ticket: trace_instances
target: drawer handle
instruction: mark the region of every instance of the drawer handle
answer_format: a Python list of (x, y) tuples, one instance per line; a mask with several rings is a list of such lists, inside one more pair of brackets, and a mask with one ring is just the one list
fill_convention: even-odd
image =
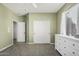
[(65, 46), (64, 48), (66, 48)]
[(64, 42), (66, 42), (65, 40)]
[(74, 54), (75, 54), (75, 52), (71, 52)]
[(72, 45), (75, 46), (75, 44)]
[(64, 55), (66, 55), (65, 52)]

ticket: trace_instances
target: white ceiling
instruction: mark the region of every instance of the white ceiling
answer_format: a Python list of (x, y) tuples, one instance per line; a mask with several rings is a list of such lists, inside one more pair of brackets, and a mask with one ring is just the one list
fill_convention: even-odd
[(65, 4), (63, 3), (36, 3), (37, 7), (36, 9), (32, 4), (33, 3), (4, 3), (3, 5), (7, 7), (17, 14), (19, 16), (23, 15), (27, 13), (55, 13)]

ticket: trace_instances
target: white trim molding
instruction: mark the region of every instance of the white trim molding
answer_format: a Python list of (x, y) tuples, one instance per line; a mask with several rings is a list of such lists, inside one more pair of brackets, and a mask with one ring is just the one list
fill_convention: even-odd
[(55, 44), (53, 43), (25, 43), (28, 44)]
[(8, 48), (12, 46), (14, 44), (11, 44), (5, 47), (0, 49), (0, 52), (3, 51)]

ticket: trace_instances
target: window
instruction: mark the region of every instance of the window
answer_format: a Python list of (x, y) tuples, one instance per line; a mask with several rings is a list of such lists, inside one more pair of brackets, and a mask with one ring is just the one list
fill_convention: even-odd
[(74, 6), (67, 11), (62, 13), (62, 17), (61, 26), (61, 34), (67, 35), (70, 36), (79, 37), (79, 13), (78, 15), (79, 11), (79, 4), (78, 4)]

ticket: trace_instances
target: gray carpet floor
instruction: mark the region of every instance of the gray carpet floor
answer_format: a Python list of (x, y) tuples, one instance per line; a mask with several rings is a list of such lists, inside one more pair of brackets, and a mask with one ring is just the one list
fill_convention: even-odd
[(50, 44), (31, 44), (21, 43), (17, 43), (12, 46), (1, 52), (0, 51), (0, 56), (60, 56), (60, 54), (54, 49), (54, 45)]

